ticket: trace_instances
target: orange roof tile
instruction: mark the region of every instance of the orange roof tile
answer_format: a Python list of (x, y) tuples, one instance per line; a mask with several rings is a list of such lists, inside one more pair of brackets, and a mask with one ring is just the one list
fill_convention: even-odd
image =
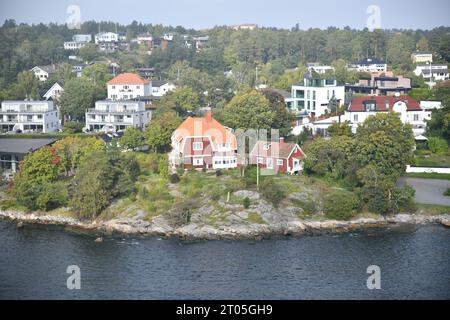
[(122, 73), (111, 80), (106, 84), (111, 85), (117, 85), (126, 84), (133, 85), (144, 84), (148, 84), (151, 82), (148, 80), (146, 80), (142, 78), (137, 74), (131, 73)]
[(236, 137), (232, 132), (210, 116), (211, 115), (206, 115), (206, 117), (202, 117), (196, 118), (189, 117), (177, 128), (173, 134), (173, 138), (176, 141), (180, 141), (187, 137), (210, 137), (213, 143), (215, 148), (217, 148), (217, 145), (223, 143), (231, 143), (232, 149), (237, 149), (237, 141)]

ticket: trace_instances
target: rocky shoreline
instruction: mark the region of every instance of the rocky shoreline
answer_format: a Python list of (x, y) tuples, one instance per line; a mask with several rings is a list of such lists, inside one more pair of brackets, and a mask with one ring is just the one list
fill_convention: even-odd
[(56, 225), (87, 232), (106, 235), (117, 233), (127, 235), (154, 236), (173, 237), (185, 240), (236, 240), (255, 239), (259, 240), (267, 237), (284, 236), (295, 236), (311, 234), (342, 233), (377, 228), (384, 228), (392, 225), (409, 224), (413, 225), (440, 224), (450, 228), (450, 214), (431, 216), (408, 214), (399, 214), (384, 218), (362, 218), (346, 221), (327, 220), (323, 221), (310, 221), (298, 219), (287, 221), (262, 224), (255, 223), (247, 224), (235, 224), (217, 227), (194, 222), (177, 228), (171, 227), (163, 217), (155, 217), (151, 223), (138, 219), (114, 219), (107, 221), (101, 221), (85, 222), (72, 218), (33, 213), (0, 210), (0, 219), (17, 222), (19, 227), (28, 224)]

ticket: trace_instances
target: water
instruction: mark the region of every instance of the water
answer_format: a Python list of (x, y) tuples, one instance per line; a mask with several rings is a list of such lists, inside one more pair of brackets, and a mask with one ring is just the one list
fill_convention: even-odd
[[(450, 299), (450, 230), (437, 225), (414, 228), (387, 230), (356, 234), (317, 236), (257, 241), (220, 241), (188, 243), (174, 240), (127, 238), (106, 238), (103, 243), (95, 243), (93, 237), (67, 232), (55, 227), (27, 226), (23, 229), (17, 229), (14, 224), (0, 221), (0, 298), (69, 299), (128, 299), (365, 299)], [(68, 290), (66, 286), (66, 268), (70, 265), (78, 265), (81, 269), (81, 290)], [(378, 265), (381, 269), (381, 290), (368, 290), (366, 286), (367, 277), (366, 270), (369, 265)]]

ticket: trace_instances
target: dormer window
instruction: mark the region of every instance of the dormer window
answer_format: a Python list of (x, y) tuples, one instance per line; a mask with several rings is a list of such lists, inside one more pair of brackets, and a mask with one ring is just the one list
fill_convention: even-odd
[(270, 144), (265, 144), (263, 147), (264, 151), (268, 151), (270, 148)]
[(374, 111), (376, 110), (376, 102), (374, 101), (364, 101), (364, 109), (367, 111), (365, 112)]
[(203, 142), (194, 142), (193, 145), (193, 150), (195, 151), (199, 151), (203, 150)]

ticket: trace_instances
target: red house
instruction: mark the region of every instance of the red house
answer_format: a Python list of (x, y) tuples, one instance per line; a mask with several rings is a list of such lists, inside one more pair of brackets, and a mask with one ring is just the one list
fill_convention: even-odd
[(250, 158), (251, 164), (257, 164), (261, 167), (283, 173), (296, 174), (303, 170), (303, 162), (306, 156), (299, 145), (285, 142), (281, 137), (279, 142), (265, 141), (258, 141), (253, 148), (250, 154)]
[(170, 161), (173, 167), (183, 164), (185, 168), (227, 169), (238, 167), (237, 158), (237, 140), (231, 129), (225, 127), (213, 118), (211, 112), (207, 112), (204, 117), (195, 118), (191, 117), (187, 118), (175, 131), (172, 136), (172, 152), (170, 155)]

